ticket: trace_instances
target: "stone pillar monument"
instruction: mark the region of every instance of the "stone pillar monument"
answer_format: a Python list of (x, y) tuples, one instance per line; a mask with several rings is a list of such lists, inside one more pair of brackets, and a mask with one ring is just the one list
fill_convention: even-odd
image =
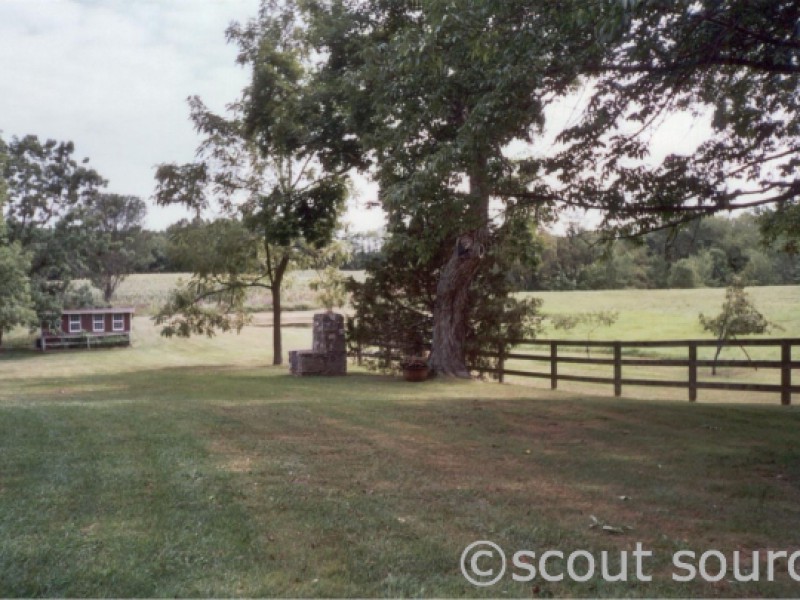
[(330, 312), (313, 315), (313, 335), (312, 350), (298, 350), (289, 352), (290, 371), (293, 375), (302, 376), (320, 375), (325, 376), (346, 375), (347, 362), (344, 317), (339, 314)]

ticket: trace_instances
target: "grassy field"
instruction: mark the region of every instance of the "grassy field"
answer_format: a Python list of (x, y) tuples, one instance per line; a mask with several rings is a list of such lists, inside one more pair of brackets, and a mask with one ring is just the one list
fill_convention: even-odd
[[(613, 310), (619, 313), (618, 321), (610, 327), (599, 328), (591, 333), (579, 327), (571, 331), (554, 330), (547, 319), (540, 337), (574, 340), (629, 340), (706, 339), (710, 336), (699, 325), (698, 314), (716, 315), (719, 311), (725, 296), (725, 289), (696, 289), (692, 290), (633, 290), (524, 293), (522, 297), (537, 297), (543, 300), (543, 314), (571, 314), (602, 310)], [(766, 337), (800, 337), (800, 286), (755, 287), (748, 290), (756, 305), (776, 327)], [(172, 288), (186, 274), (133, 275), (121, 285), (116, 304), (137, 306), (137, 314), (148, 315), (165, 299)], [(309, 323), (317, 304), (315, 296), (307, 284), (317, 275), (313, 270), (293, 273), (287, 284), (283, 322), (289, 324)], [(720, 368), (717, 376), (711, 376), (711, 368), (699, 371), (699, 381), (777, 384), (780, 376), (777, 370), (744, 368)], [(625, 367), (623, 376), (627, 378), (686, 381), (686, 368)], [(776, 403), (778, 399), (775, 393), (735, 393), (701, 390), (700, 401), (748, 402)], [(623, 394), (627, 397), (682, 400), (687, 398), (686, 390), (671, 388), (639, 388), (623, 387)], [(611, 366), (567, 365), (559, 366), (560, 373), (609, 377), (612, 373)], [(669, 349), (626, 350), (623, 354), (657, 358), (686, 358), (687, 349)], [(562, 381), (562, 389), (580, 393), (609, 394), (610, 387)], [(508, 369), (547, 372), (548, 363), (512, 360), (505, 363)], [(31, 347), (35, 336), (19, 329), (6, 339), (6, 344), (15, 347)], [(779, 348), (755, 348), (747, 351), (753, 359), (779, 360)], [(550, 386), (547, 380), (516, 377), (508, 377), (509, 382), (545, 389)], [(268, 310), (270, 301), (262, 294), (252, 294), (249, 303), (252, 310)], [(253, 327), (262, 328), (271, 324), (271, 313), (253, 312)], [(736, 346), (724, 349), (720, 358), (742, 360), (748, 357)], [(154, 348), (168, 348), (164, 359), (168, 365), (176, 359), (175, 346), (156, 343)], [(537, 354), (547, 353), (546, 347), (521, 346), (514, 351)], [(699, 359), (713, 359), (714, 348), (700, 348)], [(586, 351), (576, 347), (572, 352), (561, 350), (562, 356), (586, 356)], [(591, 356), (609, 358), (609, 349), (591, 350)], [(236, 356), (236, 344), (232, 343), (233, 348), (226, 348), (219, 356)], [(364, 272), (351, 272), (352, 276), (363, 280)], [(185, 342), (191, 350), (194, 342)]]
[[(134, 306), (140, 314), (153, 314), (168, 297), (170, 292), (179, 282), (188, 280), (190, 273), (167, 273), (163, 274), (142, 274), (132, 275), (122, 282), (113, 302), (120, 306)], [(289, 272), (285, 279), (282, 305), (285, 310), (297, 310), (301, 311), (320, 307), (315, 292), (310, 289), (309, 284), (318, 277), (316, 271), (310, 270)], [(265, 310), (272, 306), (269, 290), (254, 290), (248, 296), (248, 305), (255, 310)], [(363, 279), (363, 271), (345, 273), (359, 279)]]
[[(542, 292), (528, 295), (543, 299), (542, 312), (546, 314), (572, 314), (584, 312), (613, 310), (619, 313), (618, 321), (611, 326), (599, 328), (591, 334), (579, 328), (570, 331), (554, 330), (545, 320), (545, 328), (540, 337), (573, 340), (617, 340), (626, 341), (709, 339), (710, 334), (703, 331), (698, 318), (699, 313), (713, 316), (719, 313), (725, 297), (725, 289), (695, 289), (691, 290), (634, 290), (571, 292)], [(800, 338), (800, 286), (751, 287), (747, 290), (758, 309), (775, 325), (769, 334), (757, 337), (783, 337)], [(772, 369), (737, 368), (719, 368), (717, 376), (712, 376), (710, 368), (699, 369), (698, 381), (780, 384), (780, 371)], [(623, 368), (623, 378), (687, 381), (687, 368), (672, 368), (637, 366)], [(777, 403), (779, 399), (776, 393), (751, 393), (701, 390), (698, 397), (702, 401)], [(688, 392), (679, 388), (623, 387), (623, 395), (633, 398), (645, 396), (654, 399), (686, 399)], [(562, 364), (558, 370), (564, 374), (610, 377), (614, 371), (609, 365), (576, 365)], [(688, 358), (686, 347), (671, 349), (647, 349), (625, 350), (622, 355), (656, 358)], [(560, 381), (559, 388), (581, 393), (611, 393), (611, 387)], [(548, 372), (549, 364), (525, 361), (507, 361), (507, 369)], [(780, 360), (780, 348), (748, 348), (748, 354), (752, 359)], [(740, 347), (732, 346), (723, 350), (720, 359), (747, 360), (746, 356)], [(509, 381), (541, 388), (549, 387), (549, 381), (510, 377)], [(514, 351), (536, 354), (547, 354), (548, 348), (523, 346)], [(715, 348), (699, 348), (698, 357), (702, 360), (713, 360)], [(610, 349), (591, 349), (591, 357), (610, 358)], [(560, 351), (563, 356), (586, 356), (586, 351), (576, 347), (572, 352)], [(796, 349), (794, 360), (798, 359)]]
[[(524, 293), (522, 297), (535, 297), (543, 299), (542, 312), (550, 314), (565, 314), (596, 311), (617, 311), (620, 317), (613, 326), (599, 329), (592, 335), (596, 339), (633, 340), (670, 339), (694, 339), (708, 337), (709, 333), (704, 333), (697, 317), (701, 312), (708, 316), (714, 316), (719, 313), (725, 298), (725, 290), (718, 288), (701, 288), (684, 290), (619, 290)], [(748, 288), (747, 292), (758, 309), (771, 321), (782, 329), (774, 328), (771, 335), (778, 337), (800, 337), (800, 286), (770, 286)], [(587, 333), (578, 329), (570, 331), (558, 331), (546, 327), (543, 336), (567, 339), (585, 339)]]
[[(357, 372), (340, 379), (294, 379), (282, 368), (269, 367), (270, 329), (250, 326), (240, 335), (165, 341), (145, 317), (135, 319), (134, 348), (46, 354), (20, 351), (0, 354), (0, 596), (563, 596), (797, 596), (800, 584), (788, 579), (786, 560), (776, 562), (777, 582), (737, 583), (730, 572), (719, 583), (671, 582), (671, 555), (677, 550), (740, 552), (800, 549), (800, 413), (790, 407), (627, 400), (480, 382), (408, 384), (396, 378)], [(654, 581), (602, 582), (516, 583), (508, 576), (492, 588), (478, 589), (464, 581), (458, 559), (469, 542), (486, 539), (508, 550), (610, 551), (614, 557), (640, 543), (655, 554), (647, 564)], [(310, 329), (289, 328), (286, 348), (309, 347)]]
[[(619, 320), (611, 327), (598, 329), (593, 335), (599, 339), (637, 340), (642, 339), (674, 339), (695, 338), (705, 336), (699, 324), (698, 314), (714, 315), (718, 313), (724, 300), (726, 290), (702, 288), (689, 290), (615, 290), (560, 292), (525, 292), (520, 297), (537, 297), (543, 300), (542, 311), (547, 314), (587, 312), (601, 310), (615, 310), (620, 313)], [(800, 337), (800, 286), (753, 287), (748, 290), (756, 305), (768, 318), (784, 329), (775, 329), (773, 335), (783, 337)], [(187, 274), (132, 275), (122, 283), (115, 299), (117, 305), (134, 305), (140, 314), (151, 314), (158, 305), (163, 302), (178, 281), (187, 278)], [(315, 271), (299, 271), (291, 274), (286, 284), (283, 303), (286, 310), (304, 310), (320, 308), (315, 295), (308, 285), (316, 276)], [(570, 339), (583, 339), (587, 333), (579, 329), (571, 331), (556, 331), (546, 327), (542, 335)], [(248, 304), (257, 309), (264, 309), (272, 305), (268, 293), (253, 293)], [(346, 272), (358, 280), (363, 280), (364, 271)]]

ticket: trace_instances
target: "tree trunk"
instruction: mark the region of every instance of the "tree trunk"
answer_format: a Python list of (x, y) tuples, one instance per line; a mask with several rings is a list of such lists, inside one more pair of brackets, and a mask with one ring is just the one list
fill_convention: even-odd
[(3, 331), (1, 327), (0, 330), (0, 347), (2, 347)]
[(465, 342), (469, 324), (470, 287), (480, 265), (488, 235), (487, 223), (489, 202), (489, 188), (487, 180), (487, 159), (485, 153), (479, 153), (470, 172), (470, 214), (474, 230), (459, 237), (452, 254), (439, 277), (434, 308), (432, 349), (430, 361), (432, 370), (438, 375), (469, 378), (470, 374), (465, 364)]
[(718, 337), (716, 351), (713, 361), (712, 368), (712, 376), (715, 376), (717, 371), (717, 362), (727, 337), (727, 331), (724, 327), (723, 329)]
[(717, 373), (717, 362), (720, 354), (723, 347), (723, 343), (718, 343), (713, 361), (712, 368), (712, 376), (715, 376)]
[(104, 300), (106, 304), (110, 304), (112, 298), (115, 290), (110, 279), (105, 284), (103, 292)]
[(480, 265), (480, 257), (477, 251), (464, 255), (463, 244), (468, 236), (461, 236), (453, 253), (439, 277), (434, 312), (431, 366), (437, 375), (442, 375), (469, 378), (470, 374), (465, 364), (465, 341), (468, 328), (470, 285)]
[(273, 306), (273, 365), (278, 366), (283, 364), (282, 355), (282, 345), (281, 314), (282, 310), (281, 303), (282, 281), (288, 265), (289, 259), (288, 255), (284, 255), (276, 266), (272, 280), (271, 290)]
[(273, 365), (282, 365), (282, 343), (281, 320), (281, 292), (280, 283), (274, 283), (271, 291), (273, 306)]

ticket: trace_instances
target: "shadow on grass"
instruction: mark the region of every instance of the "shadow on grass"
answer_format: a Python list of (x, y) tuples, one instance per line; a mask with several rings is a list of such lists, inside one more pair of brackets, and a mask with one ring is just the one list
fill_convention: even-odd
[[(8, 570), (0, 573), (0, 595), (41, 595), (460, 596), (481, 593), (466, 585), (457, 568), (458, 553), (471, 541), (490, 538), (507, 548), (627, 548), (637, 540), (667, 556), (675, 547), (791, 547), (800, 523), (800, 452), (797, 445), (800, 413), (778, 407), (702, 405), (590, 398), (491, 384), (433, 381), (419, 385), (384, 376), (357, 373), (341, 378), (294, 378), (283, 367), (241, 368), (183, 367), (104, 375), (12, 380), (14, 403), (0, 403), (0, 466), (4, 466), (0, 503), (9, 514), (4, 530)], [(751, 588), (679, 587), (583, 587), (565, 582), (542, 591), (557, 595), (748, 595)], [(531, 590), (507, 581), (488, 592), (520, 597)], [(615, 535), (590, 527), (592, 515), (609, 526), (634, 528)], [(39, 580), (12, 566), (16, 563), (41, 566)], [(65, 557), (78, 557), (73, 569)]]
[(27, 360), (43, 356), (42, 353), (34, 348), (26, 348), (12, 347), (10, 348), (0, 348), (0, 362), (13, 362)]

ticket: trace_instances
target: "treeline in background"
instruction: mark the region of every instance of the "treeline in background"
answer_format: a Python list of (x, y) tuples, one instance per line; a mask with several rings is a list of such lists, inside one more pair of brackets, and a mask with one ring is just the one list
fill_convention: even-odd
[(526, 290), (586, 290), (635, 288), (640, 289), (726, 287), (737, 277), (746, 285), (788, 285), (800, 283), (800, 256), (763, 244), (758, 217), (752, 214), (744, 214), (735, 218), (715, 217), (698, 221), (678, 231), (656, 231), (634, 240), (618, 240), (608, 245), (598, 233), (571, 226), (563, 237), (539, 231), (537, 238), (540, 248), (540, 262), (535, 270), (520, 268), (512, 270), (510, 276), (515, 277), (519, 286)]
[[(518, 288), (526, 291), (551, 290), (647, 289), (725, 287), (737, 277), (747, 285), (800, 285), (800, 255), (788, 253), (780, 248), (764, 245), (757, 215), (744, 214), (735, 218), (715, 217), (698, 221), (678, 231), (657, 231), (634, 240), (617, 240), (609, 244), (597, 232), (570, 225), (563, 236), (539, 230), (536, 234), (538, 265), (518, 264), (508, 274)], [(188, 221), (184, 220), (160, 232), (143, 231), (140, 247), (143, 253), (137, 269), (143, 273), (187, 272), (192, 271), (191, 258), (176, 240), (179, 232), (194, 228), (201, 229), (208, 224), (203, 220)], [(378, 231), (340, 234), (350, 251), (342, 270), (357, 271), (366, 269), (370, 260), (380, 252), (383, 235)]]

